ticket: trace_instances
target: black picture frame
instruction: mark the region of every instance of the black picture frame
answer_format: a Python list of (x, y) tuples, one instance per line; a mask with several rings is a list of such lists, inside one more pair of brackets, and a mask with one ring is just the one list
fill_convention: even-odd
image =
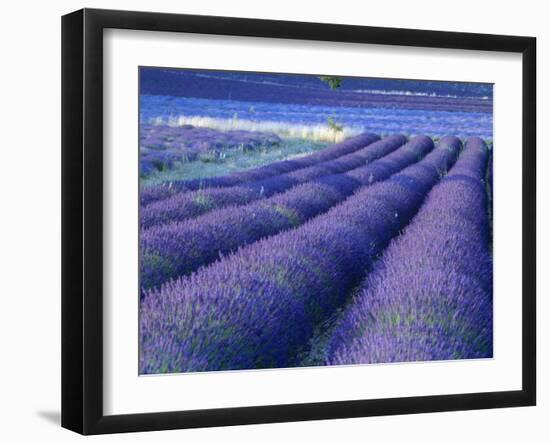
[[(524, 37), (280, 21), (157, 13), (83, 9), (64, 16), (62, 20), (62, 426), (82, 434), (95, 434), (309, 420), (493, 408), (535, 405), (536, 399), (536, 38)], [(522, 126), (523, 190), (522, 273), (513, 278), (522, 278), (522, 390), (493, 392), (299, 404), (289, 404), (122, 415), (104, 415), (103, 410), (102, 274), (103, 260), (103, 144), (103, 30), (108, 28), (325, 41), (508, 52), (522, 54), (523, 73)]]

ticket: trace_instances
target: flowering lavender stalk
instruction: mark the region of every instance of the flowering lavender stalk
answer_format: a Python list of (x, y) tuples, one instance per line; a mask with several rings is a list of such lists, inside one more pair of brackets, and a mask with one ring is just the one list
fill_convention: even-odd
[(449, 173), (429, 194), (419, 213), (401, 235), (393, 240), (367, 277), (360, 291), (337, 325), (330, 339), (327, 364), (354, 364), (478, 358), (492, 357), (492, 261), (487, 249), (489, 231), (487, 211), (487, 196), (484, 182), (488, 153), (485, 143), (480, 138), (469, 138), (463, 153)]
[(196, 218), (152, 227), (141, 232), (141, 244), (140, 281), (142, 289), (148, 289), (159, 285), (167, 280), (196, 271), (199, 267), (210, 263), (218, 258), (220, 254), (226, 254), (239, 247), (302, 224), (307, 220), (324, 212), (349, 196), (360, 186), (367, 186), (386, 178), (418, 160), (433, 148), (433, 141), (427, 136), (418, 136), (395, 151), (386, 156), (346, 173), (329, 175), (294, 187), (287, 191), (262, 200), (241, 206), (231, 206), (209, 212)]
[(384, 181), (365, 188), (324, 214), (310, 220), (300, 227), (253, 243), (186, 277), (168, 282), (159, 289), (148, 292), (140, 304), (140, 373), (159, 373), (281, 367), (289, 366), (302, 346), (311, 338), (315, 325), (322, 321), (346, 300), (350, 290), (362, 276), (364, 270), (386, 245), (408, 222), (420, 207), (426, 194), (455, 159), (462, 143), (456, 138), (445, 138), (425, 159)]
[(166, 184), (142, 188), (140, 192), (140, 204), (144, 206), (150, 203), (169, 197), (175, 193), (212, 188), (218, 188), (235, 186), (244, 183), (261, 180), (307, 167), (352, 153), (380, 139), (377, 135), (365, 133), (348, 139), (342, 142), (330, 146), (320, 151), (295, 159), (278, 161), (260, 167), (233, 173), (226, 176), (176, 181)]
[(246, 183), (237, 186), (225, 188), (215, 188), (176, 194), (171, 197), (151, 204), (141, 209), (140, 222), (142, 228), (148, 228), (155, 225), (184, 220), (196, 217), (212, 210), (232, 205), (242, 205), (268, 197), (280, 192), (283, 192), (297, 185), (325, 175), (347, 171), (388, 154), (407, 141), (403, 135), (396, 135), (373, 143), (355, 153), (350, 154), (293, 172), (272, 177), (263, 180)]
[(143, 207), (149, 204), (169, 197), (177, 193), (179, 191), (170, 183), (152, 186), (141, 186), (139, 192), (140, 207)]

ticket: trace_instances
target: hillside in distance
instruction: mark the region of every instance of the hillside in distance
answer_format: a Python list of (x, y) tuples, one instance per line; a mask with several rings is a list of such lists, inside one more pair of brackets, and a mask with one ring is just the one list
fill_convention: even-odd
[(336, 89), (331, 89), (315, 75), (273, 74), (175, 69), (151, 68), (140, 68), (140, 93), (144, 95), (155, 95), (241, 101), (346, 107), (433, 110), (456, 112), (492, 112), (493, 84), (366, 78), (343, 77), (342, 85)]

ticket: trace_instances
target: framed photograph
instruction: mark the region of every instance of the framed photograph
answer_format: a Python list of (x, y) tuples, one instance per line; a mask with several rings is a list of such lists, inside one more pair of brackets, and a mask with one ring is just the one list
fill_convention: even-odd
[(93, 434), (536, 405), (536, 278), (535, 38), (236, 18), (83, 9), (62, 17), (62, 426), (83, 434)]

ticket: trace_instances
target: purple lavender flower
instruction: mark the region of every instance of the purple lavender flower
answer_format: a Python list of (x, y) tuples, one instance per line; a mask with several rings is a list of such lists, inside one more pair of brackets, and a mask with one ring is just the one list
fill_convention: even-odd
[(449, 173), (430, 193), (418, 214), (400, 236), (394, 239), (368, 275), (359, 292), (335, 328), (329, 343), (327, 364), (354, 364), (478, 358), (492, 357), (492, 260), (487, 247), (489, 231), (485, 177), (488, 152), (483, 140), (471, 137), (456, 164)]
[[(236, 149), (247, 150), (254, 150), (264, 147), (270, 147), (278, 144), (282, 141), (276, 134), (251, 131), (234, 130), (222, 131), (209, 128), (194, 127), (190, 125), (175, 127), (163, 125), (152, 125), (142, 124), (140, 130), (140, 146), (141, 150), (140, 163), (140, 170), (143, 175), (147, 175), (151, 170), (171, 168), (175, 161), (195, 161), (202, 152), (215, 156), (227, 151)], [(172, 158), (168, 162), (162, 154), (167, 151), (171, 152)], [(156, 154), (156, 161), (152, 161), (150, 153)]]
[(409, 221), (419, 209), (426, 195), (447, 168), (453, 163), (462, 143), (456, 138), (446, 138), (423, 160), (384, 181), (362, 189), (324, 214), (310, 220), (301, 226), (250, 244), (186, 277), (167, 282), (161, 288), (147, 292), (140, 305), (140, 373), (152, 373), (281, 367), (291, 366), (299, 351), (311, 337), (315, 326), (345, 302), (351, 288), (359, 282), (364, 271), (389, 242)]
[[(222, 188), (211, 188), (188, 192), (180, 192), (166, 199), (149, 204), (141, 210), (140, 217), (141, 228), (146, 228), (156, 225), (193, 218), (213, 210), (232, 205), (241, 205), (266, 198), (289, 189), (297, 185), (325, 175), (341, 172), (358, 167), (387, 154), (406, 142), (406, 138), (401, 135), (395, 135), (370, 144), (356, 152), (330, 160), (296, 171), (242, 184), (237, 186)], [(355, 140), (351, 145), (355, 145), (359, 142)]]
[(191, 190), (202, 190), (210, 188), (230, 187), (249, 182), (263, 180), (278, 175), (287, 173), (328, 161), (354, 152), (380, 139), (376, 134), (361, 134), (306, 156), (290, 160), (284, 160), (244, 171), (237, 172), (224, 176), (171, 182), (169, 185), (163, 184), (142, 189), (140, 193), (141, 205), (145, 205), (169, 196), (173, 193), (165, 194), (158, 190), (169, 186), (173, 190), (184, 192)]
[[(287, 191), (262, 200), (241, 206), (230, 206), (209, 212), (197, 218), (155, 226), (141, 232), (141, 288), (146, 289), (157, 286), (169, 279), (190, 273), (239, 247), (302, 224), (307, 220), (324, 212), (349, 196), (361, 186), (367, 186), (386, 178), (418, 160), (433, 148), (433, 142), (429, 137), (419, 136), (386, 156), (346, 173), (329, 175), (294, 187)], [(342, 168), (349, 167), (351, 163), (343, 158), (339, 159)], [(388, 146), (378, 141), (372, 147), (378, 143), (383, 147)]]

